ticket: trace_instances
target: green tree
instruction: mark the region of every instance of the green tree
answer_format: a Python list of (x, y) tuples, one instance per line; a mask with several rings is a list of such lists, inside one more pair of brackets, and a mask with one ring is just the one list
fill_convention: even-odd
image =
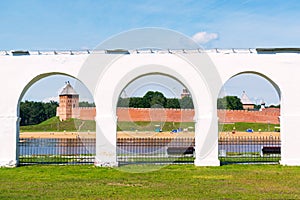
[(222, 98), (218, 98), (217, 103), (217, 108), (220, 109), (237, 110), (241, 110), (243, 109), (243, 105), (240, 100), (237, 96), (226, 96)]
[(129, 99), (129, 103), (128, 107), (139, 108), (145, 108), (145, 107), (144, 103), (143, 98), (139, 97), (132, 97)]
[(157, 91), (153, 92), (154, 91), (148, 91), (143, 97), (143, 103), (145, 107), (145, 108), (158, 107), (163, 107), (163, 109), (166, 105), (166, 101), (167, 102), (166, 98), (162, 93)]
[(261, 107), (261, 105), (256, 105), (255, 103), (254, 108), (254, 110), (259, 110)]
[(86, 101), (82, 101), (80, 102), (79, 103), (79, 107), (95, 107), (95, 103), (90, 103)]
[(180, 108), (180, 104), (179, 99), (175, 98), (168, 98), (166, 104), (166, 108)]
[(270, 105), (269, 108), (280, 108), (280, 104), (276, 105)]
[(191, 97), (185, 96), (187, 97), (182, 97), (184, 98), (180, 99), (180, 105), (182, 109), (194, 109), (194, 107), (193, 102)]
[(129, 105), (130, 98), (125, 98), (119, 97), (117, 105), (117, 107), (128, 107)]
[(20, 125), (24, 126), (25, 125), (31, 125), (38, 124), (45, 120), (54, 116), (56, 116), (56, 108), (58, 107), (58, 103), (53, 101), (52, 101), (48, 103), (38, 102), (30, 101), (20, 102), (20, 119), (21, 117)]

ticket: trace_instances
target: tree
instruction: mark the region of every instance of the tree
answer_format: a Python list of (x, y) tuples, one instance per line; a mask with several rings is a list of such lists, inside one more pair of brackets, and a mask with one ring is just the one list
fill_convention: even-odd
[(86, 101), (81, 101), (83, 102), (79, 102), (79, 107), (95, 107), (95, 103), (90, 103)]
[(240, 99), (236, 96), (226, 96), (222, 98), (218, 98), (217, 103), (217, 108), (220, 109), (239, 110), (242, 110), (243, 108), (243, 104), (242, 104)]
[(20, 125), (24, 126), (25, 125), (31, 125), (38, 124), (54, 116), (56, 116), (56, 108), (58, 107), (58, 103), (53, 101), (52, 101), (48, 103), (38, 102), (30, 101), (20, 102), (20, 119), (21, 117)]
[(168, 98), (166, 104), (166, 108), (180, 108), (180, 104), (179, 99), (175, 98)]
[(255, 103), (254, 108), (254, 110), (259, 110), (261, 107), (261, 105), (256, 105)]
[(167, 102), (166, 98), (162, 93), (157, 91), (153, 92), (154, 91), (148, 91), (143, 97), (143, 102), (144, 108), (161, 107), (165, 108), (164, 107), (166, 106), (166, 102)]
[(117, 107), (128, 107), (129, 105), (130, 98), (124, 98), (120, 97), (118, 100)]
[(182, 97), (184, 98), (180, 99), (180, 105), (181, 109), (194, 109), (194, 107), (193, 102), (191, 97), (185, 96), (187, 97)]
[(280, 108), (280, 104), (276, 105), (270, 105), (269, 108)]
[(145, 105), (144, 104), (143, 98), (139, 97), (131, 97), (129, 100), (129, 105), (126, 106), (130, 107), (139, 108), (144, 108)]

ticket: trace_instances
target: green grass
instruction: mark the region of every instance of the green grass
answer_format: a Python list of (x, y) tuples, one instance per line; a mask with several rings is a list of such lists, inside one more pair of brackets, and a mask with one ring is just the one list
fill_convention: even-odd
[(20, 165), (24, 165), (27, 163), (39, 163), (41, 164), (46, 163), (50, 164), (59, 163), (63, 164), (64, 163), (75, 163), (86, 162), (93, 163), (93, 162), (95, 155), (89, 154), (84, 155), (82, 154), (80, 155), (71, 155), (67, 156), (53, 155), (35, 155), (19, 156), (19, 159)]
[[(300, 167), (289, 167), (277, 165), (230, 165), (218, 167), (196, 167), (192, 165), (176, 165), (168, 166), (156, 171), (145, 173), (130, 173), (119, 170), (116, 168), (96, 168), (90, 165), (80, 166), (49, 166), (29, 166), (10, 169), (4, 168), (0, 168), (0, 199), (300, 199), (300, 187), (299, 183), (300, 175)], [(145, 166), (127, 166), (127, 170), (135, 170), (145, 168)]]
[(253, 131), (258, 131), (260, 128), (262, 132), (267, 131), (275, 131), (275, 127), (281, 126), (279, 124), (275, 124), (257, 123), (239, 122), (235, 122), (237, 123), (229, 124), (219, 124), (219, 131), (222, 131), (227, 132), (227, 131), (231, 132), (235, 126), (235, 130), (238, 131), (245, 131), (249, 128), (255, 130)]
[[(50, 132), (52, 131), (56, 132), (65, 131), (95, 131), (95, 125), (96, 127), (95, 121), (91, 120), (69, 119), (64, 121), (60, 121), (58, 117), (53, 117), (37, 125), (21, 126), (20, 129), (21, 132), (36, 132), (41, 131)], [(155, 125), (160, 125), (160, 122), (141, 122), (118, 122), (117, 130), (120, 131), (154, 131), (156, 127)], [(183, 128), (194, 127), (194, 122), (182, 122), (184, 123), (176, 122), (164, 122), (162, 129), (164, 131), (170, 131), (179, 128)], [(194, 128), (191, 128), (190, 131), (194, 131)]]
[[(95, 131), (95, 125), (96, 127), (95, 121), (91, 120), (68, 119), (64, 121), (60, 121), (58, 117), (53, 117), (39, 124), (35, 125), (25, 126), (21, 126), (20, 129), (21, 132), (31, 132), (44, 131), (48, 132), (53, 131), (89, 131)], [(219, 124), (219, 131), (232, 131), (234, 126), (236, 131), (246, 131), (246, 129), (251, 128), (255, 131), (258, 131), (259, 128), (262, 131), (274, 131), (274, 127), (280, 125), (276, 124), (250, 123), (242, 122), (238, 122), (233, 124)], [(118, 122), (117, 131), (154, 131), (157, 126), (155, 125), (161, 125), (161, 122), (144, 122), (139, 121), (135, 122)], [(166, 122), (162, 124), (162, 130), (165, 131), (170, 131), (174, 129), (181, 128), (189, 128), (189, 131), (194, 131), (194, 122)], [(188, 127), (193, 127), (192, 129)]]
[(70, 119), (64, 121), (60, 121), (58, 117), (53, 117), (41, 123), (36, 125), (22, 126), (20, 127), (20, 131), (23, 132), (32, 132), (43, 131), (48, 132), (52, 131), (56, 132), (65, 131), (95, 131), (95, 127), (96, 127), (95, 121), (91, 120)]
[(192, 122), (163, 122), (165, 123), (157, 122), (149, 122), (138, 121), (134, 122), (118, 122), (118, 125), (117, 130), (120, 131), (137, 131), (135, 130), (142, 131), (154, 131), (158, 124), (162, 126), (162, 131), (170, 131), (174, 129), (182, 128), (182, 129), (190, 127), (193, 127), (192, 129), (189, 129), (189, 131), (194, 131), (194, 124), (196, 123)]

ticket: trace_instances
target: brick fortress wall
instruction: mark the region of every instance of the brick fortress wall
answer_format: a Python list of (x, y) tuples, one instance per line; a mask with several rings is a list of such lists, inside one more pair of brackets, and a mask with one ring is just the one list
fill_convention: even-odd
[[(159, 121), (182, 122), (189, 122), (193, 121), (194, 115), (194, 109), (173, 109), (137, 108), (117, 108), (118, 121)], [(218, 110), (219, 122), (223, 123), (246, 122), (268, 123), (275, 124), (279, 124), (280, 108), (267, 108), (260, 111), (236, 110)], [(73, 112), (75, 116), (80, 119), (85, 120), (94, 120), (96, 115), (96, 108), (73, 108)]]

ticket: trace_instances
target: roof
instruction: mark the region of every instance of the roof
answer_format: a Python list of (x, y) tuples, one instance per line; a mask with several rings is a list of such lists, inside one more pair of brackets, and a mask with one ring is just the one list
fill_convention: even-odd
[(66, 84), (59, 96), (70, 95), (78, 95), (78, 94), (74, 89), (69, 82), (70, 81), (66, 82)]
[(248, 104), (252, 104), (254, 103), (250, 100), (245, 91), (244, 90), (241, 96), (241, 103), (244, 105)]

